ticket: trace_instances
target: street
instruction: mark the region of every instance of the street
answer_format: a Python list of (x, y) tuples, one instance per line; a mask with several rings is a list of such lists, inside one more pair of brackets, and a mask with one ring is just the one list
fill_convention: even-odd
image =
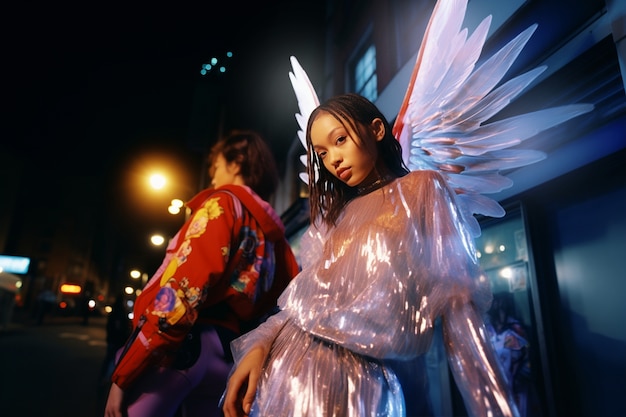
[(0, 331), (0, 415), (4, 417), (101, 417), (108, 386), (99, 381), (100, 368), (105, 354), (105, 317), (90, 317), (88, 325), (83, 325), (81, 317), (47, 317), (41, 325), (36, 325), (33, 320), (16, 318), (8, 329)]

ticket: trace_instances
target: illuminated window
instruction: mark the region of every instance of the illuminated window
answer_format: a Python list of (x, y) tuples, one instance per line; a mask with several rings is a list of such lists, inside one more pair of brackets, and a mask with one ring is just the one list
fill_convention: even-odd
[(352, 72), (354, 92), (355, 92), (367, 98), (372, 102), (376, 100), (378, 96), (377, 86), (376, 63), (376, 50), (374, 44), (368, 44), (363, 50), (362, 54), (358, 54), (354, 62), (354, 67)]

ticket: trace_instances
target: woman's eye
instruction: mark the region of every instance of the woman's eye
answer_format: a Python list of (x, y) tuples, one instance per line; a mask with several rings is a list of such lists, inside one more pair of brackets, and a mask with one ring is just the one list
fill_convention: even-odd
[(326, 151), (322, 151), (317, 153), (318, 158), (322, 159), (326, 156), (327, 152)]
[(336, 143), (339, 144), (345, 142), (346, 138), (345, 136), (341, 136), (337, 138)]

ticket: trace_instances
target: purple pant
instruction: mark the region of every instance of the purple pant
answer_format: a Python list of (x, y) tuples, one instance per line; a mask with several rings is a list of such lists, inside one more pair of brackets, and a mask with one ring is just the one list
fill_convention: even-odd
[(220, 399), (225, 389), (228, 375), (233, 365), (225, 357), (223, 348), (217, 333), (213, 327), (207, 327), (200, 333), (201, 347), (200, 356), (194, 365), (185, 370), (180, 370), (168, 368), (157, 368), (149, 371), (139, 379), (132, 389), (124, 393), (128, 406), (128, 417), (170, 417), (175, 415), (177, 410), (181, 409), (183, 417), (203, 417), (222, 416), (222, 412), (218, 405)]

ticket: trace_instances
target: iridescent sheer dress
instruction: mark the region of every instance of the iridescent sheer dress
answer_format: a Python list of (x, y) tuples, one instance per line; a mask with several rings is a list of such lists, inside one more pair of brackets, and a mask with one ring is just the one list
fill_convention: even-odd
[(486, 335), (482, 317), (491, 300), (490, 284), (479, 268), (471, 235), (461, 218), (454, 193), (438, 172), (425, 170), (413, 172), (350, 202), (335, 227), (325, 230), (311, 225), (301, 240), (303, 269), (278, 300), (281, 311), (255, 330), (233, 341), (232, 348), (236, 364), (254, 346), (262, 345), (270, 348), (250, 416), (339, 416), (405, 416), (404, 394), (394, 372), (386, 361), (409, 361), (427, 352), (433, 339), (435, 320), (441, 318), (447, 356), (457, 384), (464, 395), (470, 415), (479, 416), (515, 416), (517, 412), (509, 407), (515, 402), (501, 388), (506, 387)]

